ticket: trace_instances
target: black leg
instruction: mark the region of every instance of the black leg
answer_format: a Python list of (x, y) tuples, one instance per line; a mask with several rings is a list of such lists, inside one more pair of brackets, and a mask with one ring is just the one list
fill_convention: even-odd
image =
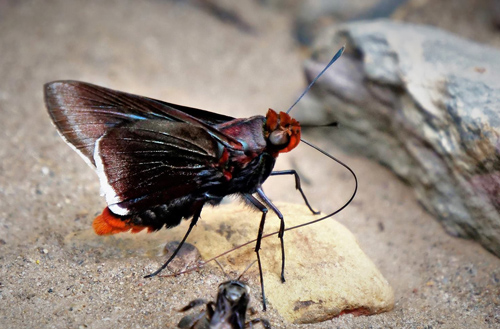
[(296, 188), (301, 194), (303, 198), (303, 199), (307, 206), (313, 214), (318, 214), (321, 212), (317, 211), (313, 210), (313, 209), (310, 205), (301, 187), (300, 178), (298, 174), (295, 170), (287, 170), (283, 171), (274, 171), (270, 174), (271, 176), (288, 175), (294, 175)]
[(206, 304), (206, 311), (209, 319), (210, 319), (214, 316), (215, 310), (214, 312), (215, 303), (211, 301)]
[(203, 311), (198, 314), (194, 315), (188, 315), (181, 319), (177, 326), (177, 328), (185, 329), (189, 329), (193, 328), (198, 327), (197, 325), (206, 318), (206, 313), (207, 312)]
[(280, 220), (280, 227), (278, 235), (279, 239), (280, 237), (282, 256), (281, 282), (285, 282), (284, 269), (285, 271), (285, 256), (284, 241), (284, 237), (285, 223), (284, 218), (280, 211), (277, 208), (265, 194), (262, 188), (257, 188), (257, 192), (260, 198), (273, 210)]
[(187, 305), (178, 311), (181, 312), (185, 312), (195, 307), (202, 306), (200, 305), (205, 305), (207, 302), (205, 300), (201, 299), (196, 299), (192, 301)]
[(168, 265), (175, 257), (183, 245), (190, 233), (192, 229), (196, 224), (200, 216), (203, 205), (202, 203), (198, 210), (196, 210), (194, 214), (189, 227), (185, 235), (180, 243), (173, 253), (169, 258), (158, 270), (151, 274), (145, 276), (144, 278), (149, 278), (153, 277), (157, 275), (168, 266)]
[(253, 205), (262, 212), (262, 215), (259, 227), (258, 235), (257, 237), (255, 250), (257, 257), (260, 279), (261, 283), (261, 287), (263, 302), (263, 310), (266, 311), (266, 303), (264, 285), (262, 267), (259, 251), (261, 247), (261, 242), (264, 228), (265, 220), (268, 210), (262, 203), (253, 196), (249, 194), (244, 194), (245, 198)]

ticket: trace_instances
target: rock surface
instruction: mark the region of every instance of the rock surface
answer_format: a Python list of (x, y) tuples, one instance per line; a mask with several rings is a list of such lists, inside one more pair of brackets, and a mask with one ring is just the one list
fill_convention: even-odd
[[(500, 50), (465, 40), (435, 28), (382, 20), (380, 21), (354, 23), (330, 30), (321, 36), (316, 46), (317, 53), (325, 60), (343, 42), (347, 42), (348, 53), (317, 84), (324, 91), (310, 98), (307, 106), (316, 108), (316, 113), (309, 118), (300, 118), (302, 122), (319, 123), (338, 121), (343, 127), (342, 136), (336, 136), (335, 141), (358, 153), (371, 156), (390, 168), (411, 185), (423, 206), (441, 221), (449, 233), (477, 240), (486, 248), (500, 257), (500, 116), (498, 108), (500, 101)], [(319, 61), (308, 63), (306, 70), (309, 77), (315, 76), (323, 66)]]
[(303, 0), (299, 8), (295, 10), (296, 15), (295, 22), (295, 35), (298, 41), (304, 45), (310, 46), (318, 34), (324, 29), (334, 24), (339, 24), (344, 22), (374, 19), (391, 17), (396, 10), (401, 7), (405, 7), (404, 5), (409, 0), (339, 0), (333, 1)]

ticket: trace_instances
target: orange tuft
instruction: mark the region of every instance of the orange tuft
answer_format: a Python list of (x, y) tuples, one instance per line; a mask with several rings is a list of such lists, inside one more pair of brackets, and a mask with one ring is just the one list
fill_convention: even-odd
[(285, 153), (290, 151), (296, 147), (300, 143), (301, 131), (300, 123), (296, 120), (292, 118), (286, 113), (280, 112), (279, 117), (280, 115), (280, 123), (279, 123), (282, 128), (287, 130), (290, 137), (290, 140), (287, 147), (279, 151), (281, 153)]
[(127, 218), (123, 219), (115, 215), (106, 207), (101, 214), (94, 219), (93, 226), (95, 233), (99, 235), (110, 235), (119, 233), (123, 232), (127, 232), (131, 230), (132, 233), (137, 233), (147, 228), (148, 232), (152, 232), (153, 228), (146, 226), (140, 226), (127, 223)]
[(299, 144), (301, 135), (300, 130), (300, 129), (297, 131), (292, 131), (292, 135), (290, 136), (290, 140), (286, 148), (283, 149), (278, 152), (282, 153), (285, 153), (290, 151), (296, 147)]
[(269, 109), (267, 114), (266, 117), (266, 130), (270, 132), (274, 131), (278, 126), (278, 115), (274, 110), (270, 109)]
[(285, 127), (291, 123), (293, 119), (288, 114), (284, 112), (280, 112), (279, 115), (280, 122), (280, 126)]
[(288, 145), (282, 149), (278, 150), (274, 156), (277, 156), (278, 153), (282, 153), (289, 152), (299, 144), (301, 135), (301, 130), (300, 123), (296, 120), (292, 118), (286, 112), (280, 112), (278, 115), (273, 109), (269, 109), (266, 117), (266, 121), (264, 129), (265, 138), (268, 139), (271, 133), (277, 130), (284, 131), (288, 134), (289, 138)]

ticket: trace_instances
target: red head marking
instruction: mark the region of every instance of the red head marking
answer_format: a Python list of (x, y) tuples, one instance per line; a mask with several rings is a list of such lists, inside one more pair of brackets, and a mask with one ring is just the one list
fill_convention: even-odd
[(264, 131), (266, 139), (272, 148), (276, 149), (280, 153), (288, 152), (297, 146), (300, 141), (301, 132), (300, 123), (296, 120), (292, 118), (285, 112), (280, 112), (279, 115), (273, 110), (269, 109), (266, 117), (266, 121)]

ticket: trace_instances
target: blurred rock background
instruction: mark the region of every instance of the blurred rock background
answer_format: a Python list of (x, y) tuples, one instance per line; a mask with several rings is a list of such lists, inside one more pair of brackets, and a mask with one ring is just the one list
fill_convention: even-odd
[[(279, 110), (287, 109), (324, 61), (345, 43), (349, 50), (292, 113), (306, 124), (338, 122), (340, 127), (309, 128), (303, 136), (350, 165), (360, 178), (360, 191), (352, 205), (335, 217), (355, 234), (361, 246), (394, 288), (396, 303), (393, 311), (369, 317), (346, 315), (316, 324), (296, 325), (287, 323), (270, 304), (269, 312), (258, 316), (270, 319), (274, 328), (497, 328), (500, 324), (500, 260), (498, 256), (498, 77), (498, 48), (500, 44), (498, 0), (412, 0), (402, 1), (224, 0), (70, 1), (0, 0), (0, 304), (0, 327), (16, 328), (37, 327), (45, 328), (174, 327), (182, 316), (176, 311), (194, 298), (212, 299), (217, 285), (227, 279), (218, 267), (208, 267), (188, 275), (150, 280), (142, 279), (164, 261), (160, 251), (173, 233), (95, 238), (90, 228), (93, 217), (104, 208), (96, 176), (58, 136), (43, 107), (42, 84), (59, 79), (82, 80), (117, 89), (240, 117), (264, 114), (269, 107)], [(277, 169), (298, 169), (312, 203), (327, 214), (346, 202), (354, 185), (348, 173), (314, 151), (302, 146), (278, 160)], [(271, 178), (264, 187), (273, 200), (301, 203), (290, 178)], [(260, 309), (257, 273), (251, 270), (248, 276), (255, 308)], [(283, 285), (306, 284), (308, 278)], [(175, 229), (183, 233), (185, 225)]]
[[(500, 51), (488, 45), (470, 40), (436, 27), (385, 19), (354, 21), (324, 29), (317, 38), (313, 51), (315, 58), (305, 69), (310, 80), (323, 69), (319, 59), (328, 60), (331, 52), (341, 42), (347, 42), (348, 54), (344, 57), (345, 65), (329, 71), (327, 76), (318, 85), (323, 93), (309, 96), (316, 107), (308, 103), (310, 111), (298, 111), (302, 114), (313, 112), (310, 124), (321, 124), (324, 120), (337, 121), (344, 125), (346, 132), (331, 137), (353, 152), (370, 156), (389, 167), (412, 187), (423, 206), (441, 221), (450, 234), (477, 240), (495, 255), (500, 256), (500, 177), (499, 166), (500, 144), (499, 87)], [(454, 33), (471, 30), (460, 25), (478, 21), (470, 6), (469, 18), (461, 20), (460, 15), (455, 16)], [(394, 17), (407, 17), (411, 8), (433, 5), (409, 1), (395, 10)], [(493, 1), (491, 15), (482, 14), (491, 31), (495, 31), (495, 10)], [(394, 3), (381, 0), (375, 8)], [(370, 10), (378, 16), (379, 11)], [(309, 120), (305, 116), (301, 122)]]

